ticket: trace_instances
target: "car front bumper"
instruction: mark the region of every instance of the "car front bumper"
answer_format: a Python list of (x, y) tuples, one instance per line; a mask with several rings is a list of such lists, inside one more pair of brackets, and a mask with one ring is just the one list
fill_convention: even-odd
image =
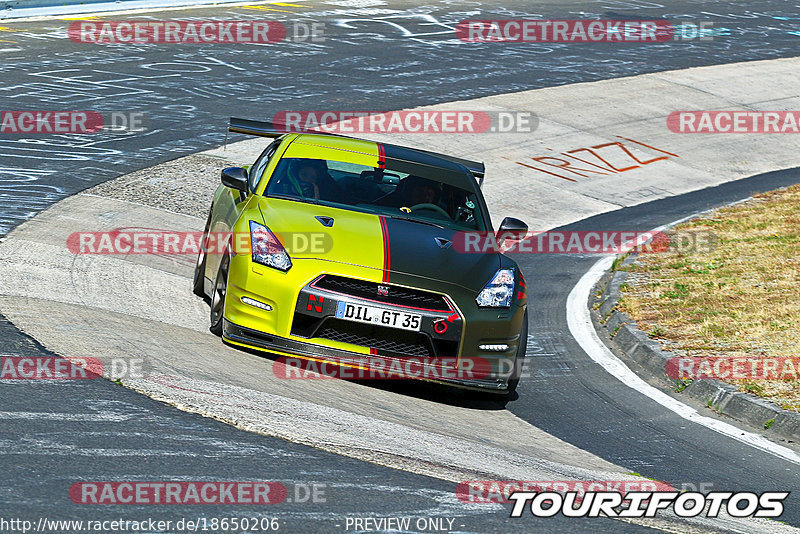
[[(451, 305), (447, 311), (414, 310), (423, 317), (419, 333), (430, 341), (431, 352), (424, 354), (398, 353), (385, 345), (369, 342), (345, 342), (343, 338), (331, 339), (319, 335), (319, 329), (335, 312), (336, 306), (342, 299), (352, 302), (360, 298), (335, 292), (315, 284), (323, 274), (342, 276), (372, 283), (381, 283), (374, 269), (312, 260), (298, 260), (288, 273), (250, 263), (250, 257), (238, 255), (233, 258), (224, 313), (224, 339), (230, 343), (293, 357), (334, 363), (353, 368), (371, 367), (370, 361), (404, 365), (410, 360), (423, 360), (427, 357), (446, 361), (435, 377), (407, 377), (442, 382), (459, 387), (504, 393), (511, 377), (526, 305), (524, 300), (517, 301), (513, 307), (506, 309), (480, 309), (475, 306), (473, 293), (451, 283), (409, 278), (404, 286), (443, 295)], [(256, 308), (242, 301), (249, 298), (270, 306), (269, 310)], [(504, 350), (482, 350), (481, 345), (506, 345)], [(447, 332), (435, 332), (434, 326), (447, 321)], [(310, 327), (306, 329), (297, 328), (301, 317)], [(477, 372), (468, 373), (473, 366)], [(313, 294), (318, 300), (309, 300)]]
[[(480, 371), (462, 369), (451, 359), (430, 360), (431, 364), (426, 366), (427, 370), (417, 374), (405, 373), (392, 373), (387, 369), (409, 369), (406, 365), (410, 358), (403, 357), (378, 357), (320, 345), (314, 343), (290, 339), (240, 326), (224, 319), (223, 328), (223, 338), (226, 342), (236, 345), (300, 359), (328, 363), (347, 368), (357, 369), (367, 372), (349, 373), (339, 373), (335, 376), (372, 379), (380, 378), (391, 379), (412, 379), (443, 384), (464, 389), (492, 392), (500, 394), (507, 392), (508, 376), (500, 377)], [(374, 365), (376, 361), (381, 361), (381, 367), (376, 369)], [(415, 365), (414, 369), (419, 371), (421, 365)]]

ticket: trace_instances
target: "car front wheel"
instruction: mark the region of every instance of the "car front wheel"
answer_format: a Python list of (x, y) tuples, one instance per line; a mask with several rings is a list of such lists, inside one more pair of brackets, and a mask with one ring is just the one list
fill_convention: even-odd
[(193, 293), (197, 296), (204, 298), (206, 297), (204, 287), (206, 264), (206, 250), (209, 228), (210, 230), (211, 216), (212, 212), (210, 211), (202, 236), (200, 250), (197, 257), (193, 279)]
[(230, 262), (229, 254), (225, 254), (221, 260), (218, 272), (214, 283), (214, 287), (211, 298), (210, 317), (210, 330), (214, 335), (222, 336), (224, 310), (227, 291), (227, 285)]

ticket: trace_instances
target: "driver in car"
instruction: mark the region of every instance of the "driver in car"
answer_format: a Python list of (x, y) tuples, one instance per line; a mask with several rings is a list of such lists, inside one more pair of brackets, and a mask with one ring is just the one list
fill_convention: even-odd
[(407, 212), (413, 207), (422, 204), (431, 204), (438, 205), (437, 198), (440, 192), (435, 183), (427, 179), (416, 176), (408, 176), (402, 180), (396, 190), (379, 200), (376, 204), (395, 207)]
[(409, 186), (408, 196), (409, 200), (407, 206), (413, 206), (421, 204), (436, 204), (437, 190), (432, 182), (424, 179), (419, 179)]

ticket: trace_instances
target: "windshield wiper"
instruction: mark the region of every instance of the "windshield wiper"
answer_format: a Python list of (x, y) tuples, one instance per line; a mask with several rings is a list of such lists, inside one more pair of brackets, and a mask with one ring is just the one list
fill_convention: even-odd
[(321, 205), (321, 202), (319, 200), (305, 197), (296, 197), (288, 195), (275, 194), (271, 194), (266, 197), (270, 198), (274, 198), (281, 199), (306, 203), (317, 205)]

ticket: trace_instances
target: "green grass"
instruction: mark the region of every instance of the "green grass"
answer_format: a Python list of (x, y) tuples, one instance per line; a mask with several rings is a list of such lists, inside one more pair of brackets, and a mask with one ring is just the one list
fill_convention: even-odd
[[(675, 242), (692, 240), (688, 236), (711, 232), (706, 241), (714, 246), (693, 250), (669, 248), (665, 251), (638, 255), (636, 262), (624, 266), (615, 261), (616, 269), (637, 273), (637, 277), (626, 280), (625, 298), (620, 298), (617, 308), (631, 316), (643, 331), (663, 342), (668, 350), (679, 350), (691, 357), (720, 356), (789, 358), (800, 355), (800, 206), (800, 185), (759, 195), (753, 199), (682, 224), (669, 231)], [(770, 400), (788, 410), (800, 411), (800, 380), (741, 380), (731, 382), (740, 389)]]

